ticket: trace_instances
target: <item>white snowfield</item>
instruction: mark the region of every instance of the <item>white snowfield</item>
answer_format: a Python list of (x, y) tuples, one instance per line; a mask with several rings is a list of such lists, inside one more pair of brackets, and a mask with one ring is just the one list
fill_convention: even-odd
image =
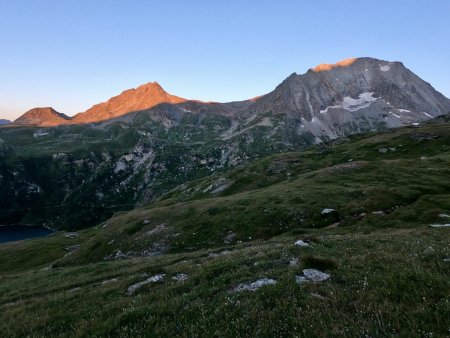
[(373, 102), (377, 100), (377, 98), (373, 97), (374, 92), (364, 92), (360, 94), (359, 93), (359, 97), (355, 99), (351, 97), (347, 96), (343, 98), (343, 102), (338, 105), (329, 106), (325, 109), (320, 111), (321, 115), (327, 113), (329, 109), (339, 109), (341, 108), (351, 112), (357, 111), (361, 109), (369, 107)]

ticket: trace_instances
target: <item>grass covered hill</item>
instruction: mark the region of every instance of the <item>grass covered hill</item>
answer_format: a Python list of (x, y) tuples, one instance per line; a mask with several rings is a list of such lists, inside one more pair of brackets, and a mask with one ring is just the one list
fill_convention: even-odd
[[(140, 336), (223, 337), (242, 336), (277, 337), (293, 336), (352, 337), (356, 336), (443, 337), (448, 336), (450, 255), (449, 227), (444, 226), (450, 222), (450, 124), (445, 117), (431, 123), (377, 134), (359, 135), (311, 148), (306, 151), (276, 154), (259, 158), (246, 165), (219, 172), (183, 184), (164, 194), (155, 202), (134, 210), (117, 213), (102, 223), (77, 232), (58, 232), (49, 237), (0, 245), (0, 331), (6, 336)], [(320, 281), (308, 276), (312, 268), (326, 274)]]

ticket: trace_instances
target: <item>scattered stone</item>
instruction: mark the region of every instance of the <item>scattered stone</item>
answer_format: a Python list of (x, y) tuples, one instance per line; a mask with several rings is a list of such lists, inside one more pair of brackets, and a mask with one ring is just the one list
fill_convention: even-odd
[(336, 222), (324, 228), (329, 228), (327, 229), (332, 228), (337, 228), (340, 224), (340, 222)]
[(229, 180), (225, 178), (220, 178), (218, 179), (210, 184), (210, 185), (201, 192), (205, 193), (209, 192), (212, 194), (216, 194), (222, 192), (228, 188), (232, 185), (233, 181)]
[(187, 274), (181, 273), (179, 274), (178, 274), (172, 277), (172, 279), (178, 282), (182, 282), (186, 281), (189, 277)]
[(388, 149), (386, 148), (378, 148), (378, 152), (381, 153), (387, 153)]
[(144, 220), (143, 221), (144, 226), (145, 225), (150, 223), (150, 220), (146, 219)]
[(106, 244), (110, 245), (114, 243), (116, 241), (113, 239), (111, 240)]
[(114, 283), (118, 281), (118, 278), (113, 278), (111, 279), (110, 279), (102, 281), (103, 282), (100, 284), (105, 285), (112, 283)]
[(208, 257), (212, 258), (213, 257), (217, 257), (230, 254), (233, 252), (228, 250), (222, 250), (224, 251), (216, 252), (212, 252), (208, 254)]
[(386, 213), (383, 211), (373, 211), (372, 214), (375, 215), (383, 215)]
[(430, 227), (437, 228), (446, 227), (450, 227), (450, 223), (446, 224), (430, 224)]
[(418, 141), (439, 139), (440, 136), (436, 134), (432, 133), (411, 133), (410, 135), (411, 139)]
[(69, 252), (70, 253), (71, 253), (77, 250), (81, 247), (78, 243), (77, 245), (73, 245), (65, 248), (65, 250)]
[(296, 246), (307, 247), (310, 245), (302, 240), (298, 240), (294, 243)]
[(305, 277), (300, 275), (296, 275), (298, 276), (295, 276), (296, 283), (299, 284), (306, 283), (310, 281)]
[(290, 267), (294, 267), (298, 266), (298, 258), (291, 258), (290, 263), (289, 261), (289, 265)]
[(324, 208), (321, 212), (322, 215), (325, 215), (333, 212), (336, 210), (329, 208)]
[(69, 293), (73, 293), (78, 291), (81, 290), (81, 287), (78, 287), (68, 290)]
[(428, 158), (424, 156), (423, 156), (419, 158), (421, 159), (419, 160), (425, 160)]
[(304, 276), (308, 279), (314, 282), (320, 282), (328, 280), (331, 276), (328, 274), (315, 269), (304, 269), (303, 272)]
[(326, 300), (327, 298), (320, 295), (321, 294), (315, 293), (310, 293), (311, 296), (322, 300)]
[(156, 226), (152, 229), (146, 232), (146, 235), (154, 235), (159, 233), (167, 229), (167, 224), (165, 223), (163, 223)]
[(249, 284), (247, 283), (242, 283), (233, 289), (233, 292), (250, 291), (255, 291), (260, 288), (267, 285), (274, 285), (278, 282), (276, 280), (267, 278), (263, 278)]
[(79, 236), (79, 234), (75, 232), (71, 232), (67, 233), (63, 236), (66, 238), (75, 239), (73, 238), (78, 238)]
[(224, 243), (226, 244), (230, 244), (235, 241), (236, 235), (237, 237), (236, 233), (230, 232), (229, 232), (224, 239)]
[(287, 164), (285, 161), (281, 160), (276, 160), (278, 161), (274, 161), (268, 166), (267, 173), (270, 174), (277, 174), (284, 173), (287, 169)]
[(443, 213), (439, 214), (439, 217), (442, 218), (450, 218), (450, 215), (449, 215), (445, 213)]
[(129, 253), (124, 253), (119, 249), (118, 249), (111, 254), (105, 257), (104, 256), (104, 260), (116, 260), (125, 258), (129, 258), (130, 257)]
[(141, 282), (139, 282), (128, 287), (130, 288), (127, 289), (127, 293), (130, 297), (131, 296), (140, 288), (145, 285), (152, 283), (162, 282), (164, 280), (165, 274), (157, 274), (159, 275), (155, 275)]
[(450, 257), (446, 257), (448, 258), (443, 259), (443, 261), (448, 263), (449, 261), (450, 263)]

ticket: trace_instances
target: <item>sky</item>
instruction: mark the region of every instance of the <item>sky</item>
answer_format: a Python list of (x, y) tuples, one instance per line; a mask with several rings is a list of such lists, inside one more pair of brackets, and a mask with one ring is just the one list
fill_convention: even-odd
[(421, 1), (403, 0), (360, 1), (334, 0), (261, 1), (207, 0), (166, 0), (162, 1), (116, 0), (0, 0), (0, 118), (14, 119), (32, 107), (50, 106), (67, 115), (73, 115), (126, 90), (156, 80), (169, 93), (186, 98), (222, 102), (247, 99), (269, 92), (293, 72), (301, 74), (320, 63), (332, 63), (351, 57), (368, 56), (391, 61), (401, 61), (410, 69), (445, 95), (450, 98), (450, 0)]

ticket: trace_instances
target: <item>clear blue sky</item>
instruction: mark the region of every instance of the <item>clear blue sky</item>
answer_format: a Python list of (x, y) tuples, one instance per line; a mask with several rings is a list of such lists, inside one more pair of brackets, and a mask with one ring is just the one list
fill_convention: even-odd
[(292, 72), (303, 73), (309, 68), (323, 62), (332, 63), (348, 57), (369, 56), (389, 60), (398, 60), (450, 98), (450, 0), (420, 1), (405, 0), (375, 1), (318, 0), (300, 1), (166, 0), (162, 1), (104, 0), (0, 0), (0, 118), (14, 118), (30, 108), (38, 106), (50, 106), (70, 116), (125, 90), (150, 81), (157, 81), (170, 93), (187, 98), (217, 101), (226, 101), (250, 98), (270, 91)]

